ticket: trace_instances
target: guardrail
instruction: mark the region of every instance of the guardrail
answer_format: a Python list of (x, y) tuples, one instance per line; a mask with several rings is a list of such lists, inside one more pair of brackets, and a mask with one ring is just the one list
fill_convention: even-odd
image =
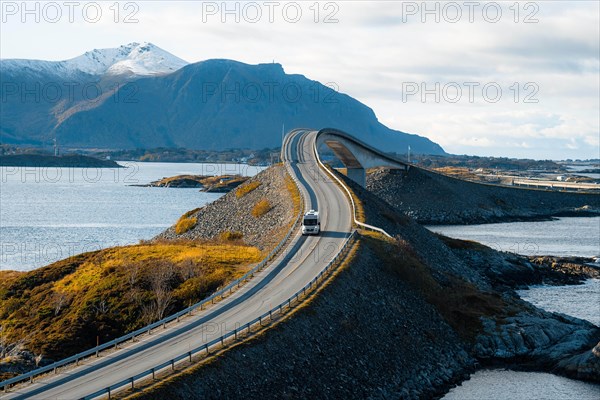
[[(112, 347), (129, 340), (135, 340), (136, 337), (146, 333), (150, 334), (152, 330), (175, 320), (179, 321), (181, 317), (198, 309), (202, 310), (205, 304), (214, 302), (219, 296), (223, 298), (227, 292), (231, 293), (235, 287), (240, 287), (245, 280), (249, 279), (272, 259), (289, 239), (303, 215), (303, 207), (302, 206), (295, 221), (285, 237), (278, 245), (264, 260), (243, 276), (207, 298), (175, 314), (109, 342), (49, 365), (11, 379), (0, 382), (0, 386), (6, 391), (11, 385), (29, 379), (32, 383), (34, 377), (51, 371), (57, 372), (57, 368), (74, 363), (78, 364), (80, 360), (93, 355), (99, 356), (99, 352)], [(136, 381), (157, 373), (169, 367), (174, 370), (176, 364), (184, 360), (191, 360), (194, 355), (203, 352), (210, 353), (211, 348), (218, 345), (224, 345), (224, 341), (232, 338), (237, 339), (239, 335), (245, 332), (250, 333), (253, 326), (262, 323), (268, 316), (270, 320), (277, 312), (282, 313), (285, 307), (291, 308), (293, 301), (297, 301), (319, 283), (341, 257), (344, 251), (349, 247), (356, 235), (356, 230), (354, 229), (342, 247), (335, 256), (314, 279), (282, 303), (242, 326), (198, 347), (143, 372), (86, 396), (82, 399), (91, 399), (108, 394), (109, 399), (112, 391), (129, 385), (133, 388)], [(346, 190), (352, 205), (354, 222), (361, 226), (381, 232), (389, 236), (384, 230), (356, 221), (356, 210), (352, 196), (345, 184), (329, 171), (320, 160), (315, 148), (315, 153), (318, 163)], [(285, 166), (297, 187), (302, 200), (304, 199), (299, 183), (287, 159)], [(286, 137), (283, 143), (288, 143)]]
[(600, 184), (592, 183), (586, 183), (566, 182), (545, 180), (525, 179), (513, 179), (513, 186), (524, 186), (528, 187), (532, 186), (538, 188), (543, 188), (571, 190), (590, 190), (594, 191), (596, 190), (600, 190)]
[(321, 162), (316, 146), (316, 138), (313, 144), (313, 150), (317, 161), (324, 170), (337, 181), (340, 185), (346, 192), (350, 200), (352, 208), (353, 216), (353, 220), (356, 225), (381, 233), (390, 238), (393, 238), (386, 231), (380, 228), (358, 221), (356, 217), (356, 209), (352, 194), (349, 189), (342, 180), (341, 180)]
[(224, 346), (226, 340), (232, 339), (237, 340), (242, 339), (241, 335), (251, 333), (252, 327), (258, 324), (262, 325), (263, 321), (267, 320), (267, 317), (270, 322), (277, 313), (282, 314), (285, 309), (291, 309), (293, 302), (298, 303), (302, 297), (318, 286), (318, 285), (331, 270), (334, 265), (341, 259), (343, 254), (350, 246), (356, 236), (356, 229), (350, 235), (340, 250), (332, 260), (321, 270), (317, 276), (302, 288), (278, 305), (249, 322), (207, 343), (197, 347), (172, 359), (108, 387), (104, 388), (84, 397), (79, 400), (90, 400), (106, 394), (110, 397), (112, 392), (125, 386), (130, 386), (133, 390), (136, 381), (151, 376), (154, 378), (156, 373), (168, 368), (174, 370), (176, 365), (185, 360), (192, 361), (192, 357), (200, 353), (210, 354), (211, 348), (218, 346)]
[[(150, 376), (155, 377), (156, 373), (168, 368), (175, 369), (175, 366), (185, 360), (191, 362), (194, 355), (201, 353), (209, 354), (212, 348), (216, 346), (224, 346), (226, 340), (237, 340), (241, 339), (240, 335), (251, 333), (252, 327), (259, 323), (262, 327), (263, 320), (267, 320), (271, 321), (277, 313), (282, 314), (285, 309), (291, 309), (293, 301), (297, 303), (313, 289), (317, 287), (318, 285), (331, 270), (334, 265), (341, 259), (345, 251), (349, 248), (356, 236), (356, 230), (353, 230), (342, 247), (333, 258), (319, 273), (316, 277), (295, 293), (279, 304), (263, 314), (242, 326), (235, 329), (213, 340), (143, 372), (123, 380), (115, 384), (97, 391), (82, 398), (82, 400), (90, 400), (108, 394), (109, 400), (112, 392), (125, 386), (135, 387), (135, 382)], [(289, 163), (290, 162), (286, 162), (286, 167), (298, 189), (303, 200), (304, 198), (300, 189), (299, 183)], [(298, 215), (302, 216), (302, 212)]]
[(153, 329), (160, 327), (166, 328), (166, 324), (175, 321), (179, 322), (180, 318), (197, 310), (203, 310), (206, 304), (213, 304), (219, 298), (224, 298), (226, 294), (230, 294), (260, 271), (276, 256), (296, 230), (296, 227), (301, 220), (303, 215), (304, 197), (299, 187), (299, 183), (289, 165), (286, 161), (286, 169), (294, 181), (300, 194), (301, 202), (300, 210), (294, 222), (284, 238), (280, 242), (262, 261), (241, 277), (199, 302), (160, 320), (144, 327), (103, 344), (53, 363), (18, 376), (0, 382), (0, 386), (5, 392), (13, 385), (28, 380), (32, 383), (35, 377), (52, 371), (57, 374), (58, 368), (75, 363), (77, 366), (81, 360), (91, 356), (99, 357), (101, 351), (111, 348), (118, 348), (119, 345), (130, 340), (135, 341), (135, 338), (143, 334), (150, 334)]

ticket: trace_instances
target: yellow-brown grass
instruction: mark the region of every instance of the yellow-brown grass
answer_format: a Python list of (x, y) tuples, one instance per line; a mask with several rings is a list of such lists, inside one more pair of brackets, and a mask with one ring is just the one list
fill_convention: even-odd
[(230, 241), (241, 240), (243, 237), (243, 233), (238, 231), (223, 231), (219, 236), (220, 239), (224, 241)]
[(0, 285), (0, 322), (3, 338), (8, 343), (14, 343), (26, 337), (25, 347), (37, 354), (57, 359), (96, 345), (96, 336), (103, 343), (156, 319), (156, 312), (147, 307), (156, 303), (158, 290), (168, 293), (169, 301), (163, 310), (165, 314), (181, 309), (206, 297), (220, 287), (241, 276), (263, 256), (259, 249), (238, 243), (214, 242), (195, 242), (182, 240), (175, 243), (161, 242), (111, 248), (72, 257), (33, 271), (22, 273), (3, 273), (2, 277), (10, 278)]
[(261, 181), (253, 181), (240, 186), (236, 189), (236, 198), (240, 198), (251, 192), (256, 189), (261, 185)]
[(294, 212), (296, 216), (300, 212), (302, 207), (301, 200), (300, 192), (298, 188), (293, 180), (290, 175), (286, 171), (285, 183), (288, 191), (291, 197), (294, 207)]
[(179, 235), (180, 235), (187, 232), (196, 226), (197, 222), (197, 218), (193, 218), (187, 217), (183, 216), (185, 217), (180, 218), (176, 224), (175, 229), (175, 233)]
[(264, 215), (269, 212), (272, 208), (272, 206), (270, 202), (266, 199), (263, 199), (257, 202), (252, 210), (252, 215), (257, 218), (258, 218)]
[(483, 180), (483, 178), (471, 172), (468, 168), (462, 167), (455, 167), (448, 166), (444, 167), (434, 168), (434, 170), (442, 174), (453, 177), (465, 180), (475, 181), (479, 181)]

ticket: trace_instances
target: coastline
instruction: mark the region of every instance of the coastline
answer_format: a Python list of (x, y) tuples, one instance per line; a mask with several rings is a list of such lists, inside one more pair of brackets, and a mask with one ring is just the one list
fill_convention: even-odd
[(39, 168), (53, 167), (60, 168), (125, 168), (116, 162), (111, 160), (104, 160), (92, 157), (80, 155), (70, 155), (58, 156), (34, 154), (20, 154), (16, 155), (0, 155), (0, 167), (16, 167)]

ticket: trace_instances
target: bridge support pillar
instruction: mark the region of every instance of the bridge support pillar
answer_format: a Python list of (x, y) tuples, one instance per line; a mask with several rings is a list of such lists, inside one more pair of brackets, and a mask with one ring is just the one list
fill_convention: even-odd
[(347, 171), (346, 176), (364, 188), (366, 187), (366, 172), (364, 168), (347, 168)]

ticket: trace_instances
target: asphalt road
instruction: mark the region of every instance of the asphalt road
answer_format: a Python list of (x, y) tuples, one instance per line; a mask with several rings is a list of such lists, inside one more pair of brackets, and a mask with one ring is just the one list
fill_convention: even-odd
[(351, 232), (351, 208), (341, 189), (328, 178), (327, 174), (319, 169), (312, 148), (316, 135), (316, 131), (294, 131), (286, 142), (285, 154), (301, 184), (301, 189), (304, 193), (306, 209), (314, 209), (320, 211), (322, 232), (319, 236), (301, 236), (299, 228), (288, 247), (270, 266), (259, 273), (249, 282), (229, 297), (214, 306), (167, 329), (157, 329), (153, 335), (142, 337), (140, 341), (100, 358), (91, 358), (82, 362), (80, 366), (52, 376), (41, 378), (32, 384), (22, 386), (6, 394), (0, 394), (1, 399), (78, 399), (126, 379), (176, 357), (208, 342), (251, 321), (287, 299), (313, 279), (335, 255)]

